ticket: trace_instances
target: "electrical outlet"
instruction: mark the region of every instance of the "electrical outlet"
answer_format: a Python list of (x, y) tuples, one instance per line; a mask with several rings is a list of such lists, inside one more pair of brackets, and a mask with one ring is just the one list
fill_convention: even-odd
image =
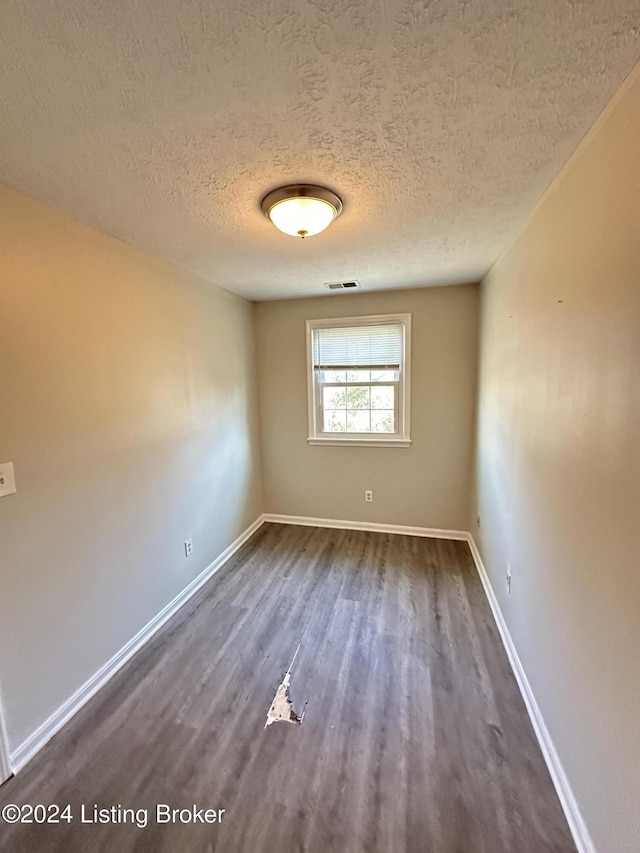
[(192, 540), (190, 537), (189, 539), (185, 541), (184, 545), (185, 551), (185, 557), (189, 557), (192, 554), (193, 550), (193, 545)]
[(511, 594), (512, 576), (511, 571), (510, 564), (508, 564), (506, 575), (506, 586), (508, 594)]
[(373, 491), (371, 490), (365, 490), (364, 494), (365, 496), (365, 502), (373, 502)]

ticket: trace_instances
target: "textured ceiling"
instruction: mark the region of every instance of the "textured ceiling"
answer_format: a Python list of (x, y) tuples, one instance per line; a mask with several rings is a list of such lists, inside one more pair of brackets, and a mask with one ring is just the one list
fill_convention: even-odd
[[(4, 0), (0, 6), (0, 179), (109, 233), (252, 299), (324, 293), (323, 282), (356, 277), (369, 289), (477, 280), (485, 273), (640, 56), (640, 6), (638, 0), (499, 0), (408, 2), (397, 0), (162, 0)], [(326, 233), (302, 242), (280, 234), (259, 212), (261, 195), (278, 184), (299, 181), (327, 184), (344, 198), (344, 214)]]

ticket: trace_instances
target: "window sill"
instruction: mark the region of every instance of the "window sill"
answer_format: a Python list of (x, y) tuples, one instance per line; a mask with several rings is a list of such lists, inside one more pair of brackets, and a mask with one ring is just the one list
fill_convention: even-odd
[(409, 448), (411, 445), (411, 439), (402, 439), (396, 438), (392, 439), (346, 438), (319, 438), (309, 437), (307, 440), (309, 445), (314, 446), (320, 445), (347, 446), (389, 447), (400, 448)]

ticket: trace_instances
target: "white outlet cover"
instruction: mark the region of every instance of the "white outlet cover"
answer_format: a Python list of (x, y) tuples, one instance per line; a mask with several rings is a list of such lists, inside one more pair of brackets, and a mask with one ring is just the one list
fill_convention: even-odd
[(12, 462), (0, 463), (0, 497), (15, 494), (16, 492), (14, 467)]

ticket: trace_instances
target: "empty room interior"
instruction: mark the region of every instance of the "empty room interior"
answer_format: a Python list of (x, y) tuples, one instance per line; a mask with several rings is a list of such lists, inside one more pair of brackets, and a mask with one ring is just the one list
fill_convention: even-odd
[(134, 0), (4, 0), (0, 8), (0, 845), (1, 853), (325, 853), (638, 853), (640, 846), (640, 9), (637, 0), (538, 2), (443, 0)]

